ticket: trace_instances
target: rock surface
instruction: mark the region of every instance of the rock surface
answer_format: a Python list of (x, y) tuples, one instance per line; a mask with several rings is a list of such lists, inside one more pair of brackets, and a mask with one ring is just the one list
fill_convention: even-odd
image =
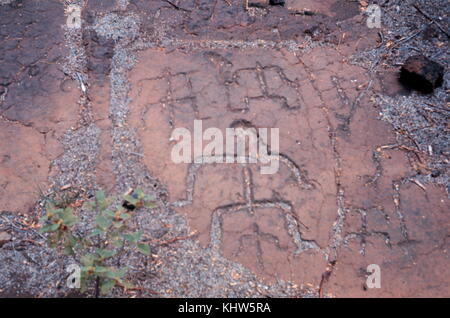
[[(391, 45), (404, 35), (394, 27), (399, 20), (410, 26), (412, 20), (394, 7), (404, 2), (391, 0), (384, 9), (397, 19), (387, 31), (368, 28), (359, 2), (339, 0), (314, 1), (286, 0), (286, 5), (247, 10), (235, 1), (188, 0), (178, 1), (79, 1), (23, 0), (0, 6), (0, 81), (0, 132), (5, 138), (0, 139), (0, 229), (14, 236), (14, 246), (0, 249), (0, 296), (68, 296), (74, 292), (65, 288), (66, 266), (72, 261), (45, 247), (45, 240), (34, 231), (45, 200), (59, 198), (75, 209), (86, 228), (93, 214), (80, 207), (100, 187), (117, 196), (137, 186), (158, 199), (158, 208), (150, 211), (134, 208), (135, 225), (152, 244), (152, 258), (143, 258), (130, 252), (120, 263), (132, 269), (128, 277), (143, 290), (126, 293), (114, 289), (113, 296), (155, 296), (145, 290), (155, 290), (160, 297), (307, 297), (315, 296), (366, 297), (450, 296), (449, 252), (449, 199), (445, 189), (449, 158), (445, 138), (448, 134), (444, 87), (428, 98), (417, 94), (399, 96), (394, 67), (410, 43), (397, 41), (401, 51)], [(280, 128), (280, 168), (274, 175), (261, 175), (261, 164), (176, 164), (171, 158), (173, 129), (183, 127), (192, 132), (194, 120), (202, 120), (204, 129), (215, 127), (222, 131), (230, 127)], [(82, 23), (80, 28), (66, 28), (67, 4), (82, 7)], [(368, 288), (366, 281), (369, 264), (380, 265), (383, 288)], [(434, 50), (442, 37), (433, 36), (426, 48)], [(426, 163), (437, 159), (444, 164), (432, 169)], [(409, 143), (398, 137), (408, 132)], [(309, 9), (314, 15), (299, 14)], [(421, 137), (416, 145), (411, 139)], [(416, 134), (430, 130), (426, 136)]]

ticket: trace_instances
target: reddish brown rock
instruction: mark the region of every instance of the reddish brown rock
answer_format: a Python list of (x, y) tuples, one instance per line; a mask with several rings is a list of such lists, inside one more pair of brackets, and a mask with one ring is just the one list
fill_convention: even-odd
[(1, 6), (0, 19), (2, 26), (0, 33), (0, 42), (5, 44), (0, 48), (0, 88), (0, 112), (0, 204), (0, 211), (7, 211), (28, 213), (47, 185), (47, 179), (52, 169), (51, 162), (62, 154), (61, 138), (66, 131), (75, 125), (78, 115), (78, 99), (80, 94), (77, 83), (64, 74), (61, 68), (69, 49), (63, 44), (64, 36), (62, 27), (65, 23), (64, 8), (62, 3), (47, 0), (43, 1), (25, 1), (9, 6)]

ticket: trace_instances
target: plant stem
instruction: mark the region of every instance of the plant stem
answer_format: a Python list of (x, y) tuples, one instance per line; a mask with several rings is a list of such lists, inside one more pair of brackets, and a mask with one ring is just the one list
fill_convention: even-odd
[(95, 298), (99, 298), (100, 283), (100, 279), (97, 275), (96, 279), (95, 292)]

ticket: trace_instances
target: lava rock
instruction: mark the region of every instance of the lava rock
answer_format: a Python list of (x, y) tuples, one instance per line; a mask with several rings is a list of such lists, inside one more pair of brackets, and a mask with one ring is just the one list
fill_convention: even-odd
[(28, 70), (28, 74), (31, 76), (36, 76), (40, 73), (40, 69), (39, 66), (35, 65), (31, 65), (33, 66), (30, 66)]
[(323, 32), (319, 26), (314, 26), (310, 28), (309, 28), (304, 31), (304, 33), (310, 36), (314, 41), (318, 41), (322, 39), (324, 35)]
[[(138, 204), (134, 204), (128, 201), (129, 200), (124, 200), (122, 203), (122, 207), (130, 211), (134, 211), (137, 208), (142, 207)], [(132, 198), (137, 199), (139, 198), (137, 194), (134, 193), (130, 195)]]
[(442, 85), (444, 72), (444, 67), (422, 55), (416, 55), (408, 58), (405, 62), (401, 69), (400, 78), (401, 83), (407, 87), (427, 94), (432, 93), (434, 89)]
[(249, 0), (248, 2), (248, 6), (251, 7), (257, 7), (261, 8), (265, 7), (269, 4), (269, 0)]
[(434, 170), (431, 174), (431, 177), (436, 178), (440, 176), (441, 174), (442, 173), (438, 170)]
[(1, 247), (12, 239), (11, 235), (6, 232), (0, 232), (0, 247)]
[(284, 6), (285, 4), (285, 0), (270, 0), (269, 3), (271, 5), (275, 5)]
[(124, 200), (122, 204), (122, 207), (130, 211), (134, 211), (136, 208), (136, 206), (128, 201), (126, 200)]

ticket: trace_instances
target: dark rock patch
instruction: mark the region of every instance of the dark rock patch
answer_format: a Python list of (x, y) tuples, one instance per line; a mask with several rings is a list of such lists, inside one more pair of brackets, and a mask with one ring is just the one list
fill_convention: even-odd
[(427, 94), (432, 93), (434, 89), (442, 85), (444, 71), (444, 67), (422, 55), (416, 55), (408, 58), (405, 62), (401, 69), (400, 79), (401, 83), (407, 87), (421, 92)]

